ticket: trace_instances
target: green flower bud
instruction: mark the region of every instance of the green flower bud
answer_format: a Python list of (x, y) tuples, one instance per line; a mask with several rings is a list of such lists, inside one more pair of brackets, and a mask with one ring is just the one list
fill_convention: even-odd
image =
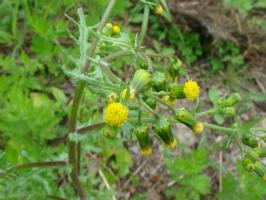
[(252, 148), (254, 148), (258, 147), (258, 141), (257, 141), (255, 136), (248, 134), (246, 134), (242, 136), (242, 142), (243, 144)]
[(254, 162), (258, 160), (259, 154), (257, 150), (258, 149), (245, 149), (244, 152), (246, 156), (247, 157)]
[(175, 114), (174, 115), (175, 119), (184, 124), (192, 129), (195, 125), (196, 124), (196, 120), (194, 116), (184, 108), (179, 108), (175, 110)]
[(176, 85), (172, 85), (170, 89), (170, 97), (174, 99), (182, 99), (186, 98), (184, 91), (184, 85), (178, 85), (174, 84)]
[(181, 70), (183, 66), (182, 61), (180, 59), (177, 59), (173, 60), (171, 63), (170, 61), (169, 68), (169, 75), (174, 78), (178, 76), (179, 75)]
[(223, 99), (218, 101), (218, 105), (219, 105), (223, 107), (229, 107), (233, 106), (238, 103), (241, 99), (241, 97), (239, 93), (235, 93), (233, 94), (228, 97), (229, 98)]
[(230, 116), (234, 116), (236, 113), (236, 111), (234, 107), (225, 107), (222, 109), (222, 113), (225, 115)]
[(266, 148), (259, 148), (257, 150), (259, 158), (260, 157), (266, 157)]
[(265, 176), (265, 167), (259, 162), (257, 162), (254, 164), (255, 166), (254, 172), (264, 180)]
[(150, 138), (149, 137), (148, 130), (147, 126), (138, 126), (140, 127), (136, 127), (133, 131), (133, 134), (136, 136), (140, 146), (141, 151), (140, 151), (143, 156), (148, 156), (152, 153), (151, 142)]
[(151, 79), (151, 74), (145, 70), (143, 69), (138, 69), (135, 73), (130, 85), (131, 85), (131, 86), (136, 92), (137, 93), (141, 91), (143, 89), (150, 83)]
[(255, 163), (250, 160), (249, 158), (245, 157), (244, 157), (241, 162), (244, 169), (245, 169), (250, 172), (255, 170)]
[(189, 127), (193, 132), (197, 135), (201, 134), (204, 128), (204, 124), (196, 120), (196, 118), (189, 112), (184, 108), (179, 108), (175, 110), (175, 114), (174, 115), (175, 119)]
[(148, 70), (148, 66), (147, 63), (140, 59), (137, 59), (136, 63), (136, 67), (137, 65), (140, 69), (147, 70)]
[(152, 85), (155, 90), (159, 92), (160, 91), (166, 91), (166, 78), (164, 73), (160, 72), (156, 72), (153, 74), (152, 81)]
[(156, 103), (157, 104), (156, 100), (155, 100), (152, 98), (149, 97), (143, 100), (153, 109), (157, 108), (156, 107)]
[(153, 124), (153, 128), (156, 133), (162, 140), (169, 149), (172, 149), (176, 147), (176, 139), (173, 134), (172, 131), (171, 124), (169, 118), (165, 116), (164, 116), (159, 119), (159, 122), (154, 125)]

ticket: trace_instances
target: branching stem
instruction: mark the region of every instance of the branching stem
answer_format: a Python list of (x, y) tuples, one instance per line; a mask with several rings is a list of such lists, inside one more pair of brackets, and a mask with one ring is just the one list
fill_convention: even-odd
[[(80, 154), (78, 148), (80, 148), (80, 145), (74, 142), (69, 140), (68, 143), (68, 151), (69, 161), (72, 167), (71, 177), (73, 185), (77, 192), (80, 199), (83, 200), (87, 199), (85, 192), (82, 186), (78, 176), (80, 159)], [(77, 114), (80, 101), (83, 92), (85, 87), (85, 83), (83, 82), (79, 82), (75, 91), (71, 113), (69, 119), (69, 125), (68, 125), (70, 133), (76, 131)], [(101, 32), (103, 28), (106, 23), (111, 11), (113, 6), (115, 2), (115, 0), (110, 0), (106, 9), (103, 15), (99, 25), (97, 29), (97, 32)], [(92, 41), (91, 46), (88, 52), (88, 57), (92, 57), (94, 55), (97, 45), (98, 41), (96, 37)], [(86, 74), (91, 64), (91, 60), (88, 59), (83, 67), (81, 73)]]

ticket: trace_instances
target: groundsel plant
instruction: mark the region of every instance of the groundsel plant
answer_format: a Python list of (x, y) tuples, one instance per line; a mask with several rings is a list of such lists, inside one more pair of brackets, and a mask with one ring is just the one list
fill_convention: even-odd
[[(79, 177), (83, 169), (80, 169), (82, 137), (87, 132), (98, 130), (100, 135), (106, 127), (117, 132), (121, 131), (124, 126), (130, 127), (130, 134), (139, 142), (139, 151), (142, 156), (151, 156), (153, 152), (151, 138), (157, 138), (166, 149), (173, 150), (178, 147), (178, 142), (173, 133), (172, 128), (173, 124), (185, 124), (197, 137), (204, 133), (204, 129), (211, 129), (217, 132), (226, 134), (230, 140), (238, 145), (243, 155), (243, 165), (247, 171), (254, 172), (266, 182), (266, 169), (259, 159), (266, 156), (266, 150), (259, 145), (266, 140), (265, 129), (252, 127), (259, 121), (255, 120), (243, 125), (238, 124), (233, 127), (223, 127), (201, 121), (201, 117), (207, 115), (213, 115), (218, 113), (230, 118), (236, 114), (235, 106), (241, 101), (241, 96), (237, 93), (231, 94), (219, 99), (214, 107), (206, 111), (199, 112), (199, 105), (200, 87), (196, 80), (188, 79), (182, 83), (177, 80), (184, 75), (184, 64), (177, 58), (165, 58), (168, 64), (158, 69), (153, 67), (155, 60), (160, 58), (160, 54), (149, 54), (141, 44), (144, 37), (150, 10), (156, 15), (161, 15), (168, 10), (166, 6), (143, 1), (145, 7), (143, 23), (139, 38), (137, 33), (133, 39), (123, 31), (123, 27), (109, 21), (109, 15), (116, 0), (110, 0), (99, 24), (92, 26), (86, 26), (86, 18), (82, 9), (78, 9), (79, 22), (69, 17), (68, 18), (77, 25), (79, 32), (79, 37), (71, 36), (79, 46), (80, 52), (79, 59), (68, 55), (68, 58), (73, 61), (74, 69), (67, 66), (62, 67), (67, 76), (71, 78), (75, 84), (75, 91), (68, 123), (69, 134), (68, 139), (68, 160), (60, 161), (31, 163), (16, 167), (16, 169), (44, 166), (63, 166), (67, 165), (71, 167), (70, 178), (74, 190), (80, 199), (88, 199)], [(81, 124), (78, 120), (78, 113), (82, 95), (85, 90), (89, 90), (98, 95), (103, 101), (99, 106), (103, 107), (101, 115), (103, 120)], [(110, 65), (112, 60), (120, 59), (124, 56), (129, 56), (133, 62), (129, 63), (134, 73), (130, 80), (123, 80), (114, 73), (115, 66)], [(178, 100), (182, 99), (190, 102), (195, 102), (195, 109), (190, 109), (178, 106)], [(169, 112), (160, 112), (161, 107), (167, 108)]]

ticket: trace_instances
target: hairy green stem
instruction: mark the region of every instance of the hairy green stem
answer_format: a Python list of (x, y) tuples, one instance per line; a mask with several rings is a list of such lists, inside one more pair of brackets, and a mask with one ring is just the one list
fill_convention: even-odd
[(201, 112), (196, 114), (196, 116), (199, 116), (197, 117), (202, 116), (212, 114), (216, 112), (216, 109), (212, 108), (214, 109), (210, 109), (206, 111)]
[(152, 98), (160, 103), (164, 105), (170, 110), (174, 113), (175, 113), (175, 112), (174, 108), (170, 105), (169, 105), (162, 100), (160, 98), (153, 95), (148, 94), (147, 96)]
[(79, 134), (85, 133), (92, 130), (101, 128), (105, 126), (106, 124), (106, 122), (98, 122), (100, 123), (90, 124), (92, 125), (83, 126), (78, 128), (77, 131)]
[(141, 104), (145, 107), (146, 110), (152, 114), (157, 118), (159, 117), (159, 114), (150, 107), (145, 101), (141, 100)]
[(130, 55), (132, 54), (132, 51), (127, 51), (121, 50), (123, 51), (118, 51), (110, 54), (102, 58), (102, 60), (107, 62), (108, 61), (110, 60), (121, 56)]
[[(68, 140), (68, 151), (69, 161), (72, 167), (71, 177), (73, 185), (77, 192), (80, 199), (83, 200), (87, 199), (85, 192), (82, 186), (78, 176), (79, 169), (77, 168), (81, 167), (76, 164), (80, 162), (80, 153), (76, 153), (81, 151), (78, 149), (80, 148), (79, 144), (77, 144), (73, 141)], [(75, 91), (71, 113), (69, 119), (69, 125), (68, 125), (70, 133), (76, 131), (77, 114), (80, 101), (83, 91), (85, 87), (85, 83), (84, 82), (79, 82)], [(115, 0), (110, 0), (108, 5), (103, 15), (97, 30), (97, 32), (101, 32), (103, 28), (106, 23), (111, 11), (113, 6), (115, 2)], [(88, 57), (92, 57), (94, 55), (97, 45), (98, 41), (97, 38), (94, 38), (91, 44), (91, 46), (88, 52)], [(85, 64), (81, 72), (84, 74), (86, 74), (91, 64), (91, 60), (88, 59)]]
[(204, 123), (204, 126), (207, 128), (218, 131), (226, 133), (227, 135), (231, 135), (236, 133), (237, 131), (237, 129), (223, 127), (212, 124)]

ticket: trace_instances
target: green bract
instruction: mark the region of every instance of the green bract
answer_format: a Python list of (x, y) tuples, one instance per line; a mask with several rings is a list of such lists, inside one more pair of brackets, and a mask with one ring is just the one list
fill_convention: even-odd
[(152, 153), (151, 144), (151, 140), (150, 140), (147, 126), (139, 126), (133, 129), (133, 133), (136, 137), (139, 143), (141, 150), (141, 154), (145, 156), (147, 156), (151, 154)]
[(176, 140), (172, 132), (172, 129), (170, 121), (168, 117), (164, 116), (162, 117), (161, 117), (157, 123), (153, 125), (153, 129), (155, 132), (162, 140), (169, 149), (173, 149), (176, 145)]

